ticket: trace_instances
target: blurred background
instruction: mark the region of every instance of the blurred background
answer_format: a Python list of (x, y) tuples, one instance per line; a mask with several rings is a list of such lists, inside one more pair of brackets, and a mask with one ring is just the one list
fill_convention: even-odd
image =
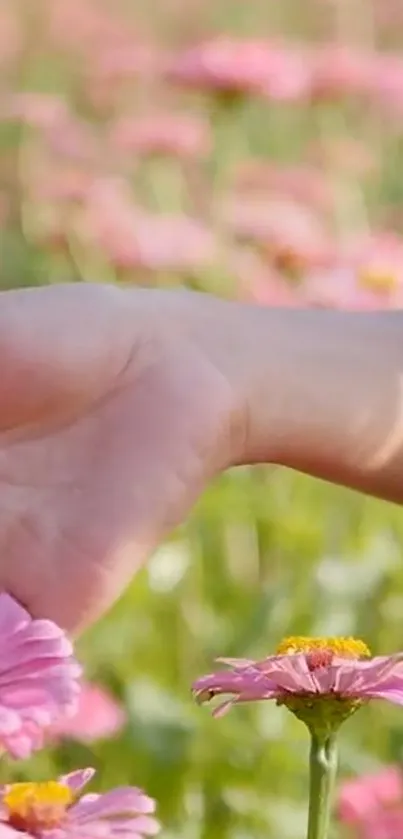
[[(361, 309), (403, 308), (403, 0), (107, 0), (0, 0), (0, 288), (72, 281), (99, 281), (169, 287), (181, 285), (267, 306), (326, 306)], [(80, 765), (96, 765), (101, 789), (119, 783), (142, 785), (157, 799), (166, 839), (295, 839), (303, 835), (307, 792), (307, 737), (302, 724), (270, 702), (237, 709), (222, 720), (212, 720), (208, 709), (195, 707), (190, 695), (190, 681), (211, 669), (215, 656), (266, 656), (286, 634), (356, 634), (378, 654), (403, 649), (403, 520), (401, 510), (286, 471), (255, 468), (226, 474), (209, 489), (186, 525), (159, 549), (112, 612), (80, 640), (79, 651), (89, 680), (78, 719), (49, 735), (49, 747), (33, 760), (10, 771), (15, 778), (45, 778)], [(341, 739), (341, 778), (375, 772), (384, 764), (403, 762), (403, 717), (397, 708), (380, 704), (364, 709), (345, 726)], [(338, 824), (334, 835), (356, 835), (353, 828)]]

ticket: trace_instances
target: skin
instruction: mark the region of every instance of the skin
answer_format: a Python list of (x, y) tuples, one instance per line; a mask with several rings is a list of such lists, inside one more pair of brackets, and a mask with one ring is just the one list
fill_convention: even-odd
[(51, 617), (69, 631), (77, 632), (104, 612), (124, 589), (141, 563), (172, 528), (184, 519), (210, 479), (230, 466), (259, 462), (281, 464), (400, 503), (403, 499), (403, 314), (369, 315), (260, 309), (192, 293), (118, 289), (114, 287), (76, 284), (0, 293), (0, 586), (15, 595), (34, 615)]

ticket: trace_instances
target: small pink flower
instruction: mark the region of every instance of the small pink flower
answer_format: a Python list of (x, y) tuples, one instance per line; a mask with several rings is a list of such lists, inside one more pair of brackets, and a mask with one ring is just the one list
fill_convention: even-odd
[(77, 226), (77, 235), (99, 248), (113, 265), (121, 269), (172, 272), (198, 271), (213, 263), (216, 256), (216, 242), (213, 233), (197, 220), (182, 214), (150, 214), (132, 203), (124, 182), (104, 179), (94, 183), (88, 193), (83, 215)]
[(372, 818), (386, 807), (401, 803), (403, 799), (403, 776), (398, 766), (389, 766), (373, 774), (366, 775), (346, 781), (340, 787), (337, 806), (339, 821), (350, 824), (357, 824)]
[(62, 714), (74, 712), (79, 689), (78, 680), (81, 670), (72, 654), (72, 645), (61, 629), (49, 620), (35, 620), (8, 594), (2, 593), (0, 597), (0, 746), (15, 758), (27, 758), (34, 749), (41, 747), (43, 740), (43, 731)]
[(2, 106), (2, 114), (3, 118), (18, 120), (31, 127), (38, 128), (48, 129), (60, 124), (64, 125), (69, 115), (68, 107), (65, 100), (60, 96), (52, 94), (33, 92), (18, 92), (5, 99)]
[(303, 303), (297, 289), (283, 276), (253, 252), (239, 252), (235, 250), (231, 256), (229, 267), (231, 275), (235, 277), (238, 283), (238, 297), (245, 302), (253, 302), (259, 305), (275, 307), (301, 307)]
[(356, 48), (345, 45), (334, 44), (330, 43), (319, 47), (314, 58), (314, 67), (312, 73), (312, 83), (311, 94), (314, 99), (332, 99), (351, 95), (356, 96), (367, 95), (373, 91), (376, 74), (377, 54), (363, 52)]
[(62, 0), (51, 0), (47, 5), (47, 22), (51, 43), (59, 50), (66, 51), (70, 58), (72, 51), (92, 60), (112, 46), (127, 47), (129, 41), (133, 40), (133, 33), (130, 28), (113, 9), (106, 6), (102, 7), (97, 0), (69, 0), (69, 4)]
[(236, 187), (245, 192), (257, 192), (273, 200), (273, 195), (291, 200), (319, 211), (327, 211), (333, 207), (334, 201), (331, 185), (326, 174), (315, 165), (280, 165), (253, 159), (241, 164), (238, 168), (235, 180)]
[(49, 734), (52, 740), (63, 739), (73, 739), (83, 743), (89, 744), (99, 739), (110, 738), (118, 734), (126, 723), (126, 714), (123, 708), (105, 688), (95, 684), (83, 683), (79, 698), (76, 713), (72, 716), (62, 718), (50, 729)]
[(78, 837), (112, 839), (140, 839), (144, 836), (155, 836), (159, 831), (159, 824), (153, 815), (156, 803), (140, 789), (132, 787), (117, 788), (103, 794), (88, 794), (78, 797), (82, 789), (93, 778), (94, 770), (89, 768), (69, 773), (55, 781), (40, 783), (20, 783), (7, 785), (1, 789), (1, 806), (2, 838), (7, 839), (17, 839), (22, 835), (36, 839), (80, 839)]
[(212, 140), (209, 124), (201, 119), (187, 115), (178, 115), (167, 113), (158, 113), (140, 117), (121, 117), (113, 127), (110, 138), (112, 146), (118, 151), (131, 152), (140, 155), (161, 155), (183, 158), (204, 158), (211, 152)]
[(375, 289), (367, 288), (359, 285), (355, 266), (345, 260), (326, 269), (312, 272), (304, 276), (301, 289), (303, 297), (308, 305), (319, 308), (328, 308), (343, 309), (353, 311), (373, 311), (382, 308), (394, 308), (392, 297), (377, 293)]
[(275, 700), (279, 703), (291, 706), (295, 699), (303, 705), (307, 701), (307, 707), (314, 707), (314, 700), (330, 701), (335, 699), (342, 709), (341, 700), (346, 700), (346, 707), (374, 699), (384, 699), (403, 706), (403, 654), (370, 658), (368, 649), (363, 642), (352, 639), (312, 639), (301, 637), (293, 637), (284, 640), (280, 646), (278, 654), (259, 661), (240, 659), (218, 659), (230, 667), (230, 671), (221, 671), (200, 678), (192, 685), (195, 696), (201, 702), (208, 701), (216, 696), (229, 695), (230, 699), (218, 708), (214, 715), (221, 715), (236, 703), (263, 700)]
[(83, 168), (79, 168), (71, 164), (51, 166), (49, 159), (42, 168), (38, 164), (32, 174), (29, 189), (31, 200), (37, 204), (41, 202), (48, 202), (59, 205), (82, 202), (90, 189), (93, 179), (91, 173)]
[(89, 68), (89, 74), (100, 82), (120, 82), (149, 76), (154, 74), (159, 70), (160, 56), (151, 45), (147, 45), (144, 41), (133, 38), (125, 44), (119, 43), (110, 45), (97, 53), (93, 58), (93, 62)]
[(403, 806), (391, 809), (385, 809), (379, 812), (365, 822), (361, 824), (358, 833), (359, 839), (400, 839), (403, 835)]
[(377, 58), (376, 67), (372, 89), (372, 97), (375, 102), (387, 111), (388, 115), (396, 115), (400, 125), (400, 121), (403, 111), (402, 105), (403, 99), (403, 60), (400, 55), (386, 54), (379, 54)]
[(337, 254), (333, 264), (326, 270), (312, 273), (305, 278), (303, 285), (303, 292), (308, 302), (314, 305), (360, 310), (383, 309), (394, 309), (401, 308), (403, 304), (403, 240), (391, 232), (382, 232), (355, 238), (350, 242), (346, 243), (341, 254)]
[(263, 40), (239, 40), (225, 35), (189, 48), (173, 58), (167, 67), (167, 75), (170, 80), (185, 86), (208, 90), (231, 95), (238, 94), (251, 95), (255, 94), (277, 100), (288, 100), (299, 99), (307, 94), (310, 89), (311, 79), (310, 65), (306, 56), (288, 46)]
[(323, 265), (327, 263), (330, 245), (329, 238), (320, 218), (308, 207), (301, 203), (280, 197), (267, 198), (259, 195), (251, 196), (241, 198), (236, 197), (223, 209), (223, 219), (238, 239), (256, 244), (265, 254), (271, 258), (277, 268), (286, 272), (297, 273), (305, 269)]

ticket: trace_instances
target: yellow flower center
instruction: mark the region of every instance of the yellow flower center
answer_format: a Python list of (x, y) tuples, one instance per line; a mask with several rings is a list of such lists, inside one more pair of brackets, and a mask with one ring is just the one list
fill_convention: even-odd
[(393, 271), (384, 270), (384, 269), (369, 268), (361, 271), (358, 276), (358, 280), (359, 284), (362, 288), (381, 293), (390, 293), (396, 290), (398, 284), (397, 279)]
[[(332, 689), (327, 693), (311, 693), (303, 691), (299, 694), (284, 691), (284, 695), (278, 698), (277, 704), (286, 706), (295, 716), (306, 724), (310, 730), (327, 736), (336, 731), (340, 725), (360, 708), (365, 703), (364, 699), (341, 695)], [(363, 641), (349, 637), (325, 637), (313, 638), (305, 636), (293, 636), (283, 639), (277, 650), (278, 655), (290, 655), (301, 654), (305, 656), (306, 663), (309, 671), (314, 672), (331, 666), (335, 657), (349, 659), (353, 661), (372, 656), (370, 650)]]
[(10, 786), (3, 798), (3, 804), (8, 812), (8, 823), (16, 829), (32, 833), (45, 829), (54, 828), (60, 824), (67, 809), (73, 801), (73, 792), (65, 785), (55, 781), (37, 783), (17, 783)]
[(326, 657), (330, 659), (328, 663), (331, 663), (331, 659), (335, 656), (350, 659), (358, 659), (370, 657), (371, 655), (369, 648), (362, 640), (349, 637), (324, 637), (312, 638), (308, 636), (291, 636), (282, 640), (277, 649), (277, 655), (289, 655), (301, 653), (310, 654), (317, 654), (318, 661), (323, 660), (324, 665), (326, 662)]

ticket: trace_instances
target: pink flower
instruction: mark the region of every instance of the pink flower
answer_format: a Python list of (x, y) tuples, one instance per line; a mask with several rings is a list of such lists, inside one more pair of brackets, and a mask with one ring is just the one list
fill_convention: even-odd
[(49, 620), (34, 620), (10, 595), (2, 593), (0, 597), (0, 746), (16, 758), (27, 758), (34, 749), (41, 747), (43, 740), (43, 730), (51, 724), (62, 714), (74, 712), (79, 687), (77, 679), (82, 671), (72, 655), (72, 645), (59, 627)]
[(60, 124), (64, 125), (69, 115), (67, 104), (64, 99), (60, 96), (52, 94), (32, 92), (17, 92), (4, 100), (2, 114), (4, 118), (19, 120), (31, 127), (48, 129)]
[(52, 739), (73, 739), (88, 744), (102, 738), (110, 738), (118, 734), (126, 722), (126, 714), (123, 708), (106, 689), (96, 684), (84, 683), (79, 697), (77, 710), (73, 716), (61, 718), (56, 724), (52, 726), (49, 732)]
[(376, 773), (348, 780), (343, 783), (339, 791), (337, 809), (340, 821), (350, 824), (358, 824), (365, 820), (372, 818), (386, 807), (403, 802), (403, 776), (398, 766), (388, 766)]
[(373, 815), (373, 817), (360, 825), (359, 832), (359, 839), (401, 839), (403, 832), (403, 809), (401, 806), (390, 810), (386, 809)]
[(403, 304), (403, 244), (402, 239), (392, 233), (383, 232), (357, 238), (346, 244), (342, 253), (327, 270), (310, 274), (304, 279), (303, 292), (308, 302), (317, 305), (360, 310), (401, 308)]
[(159, 55), (153, 47), (139, 40), (131, 39), (126, 44), (118, 42), (100, 51), (95, 55), (88, 69), (89, 75), (101, 83), (120, 82), (151, 76), (158, 72), (161, 60)]
[(389, 116), (395, 114), (400, 121), (402, 115), (403, 87), (403, 60), (400, 55), (386, 54), (379, 54), (377, 58), (376, 67), (372, 89), (373, 97), (374, 101), (384, 109), (386, 108)]
[(92, 160), (97, 150), (97, 145), (89, 125), (78, 119), (76, 115), (69, 111), (66, 101), (60, 96), (45, 93), (25, 92), (23, 93), (16, 93), (5, 99), (2, 105), (2, 113), (3, 119), (16, 120), (28, 126), (42, 131), (42, 135), (47, 141), (49, 148), (54, 152), (64, 157), (81, 160)]
[(170, 80), (183, 85), (200, 89), (207, 89), (227, 94), (256, 94), (278, 100), (288, 100), (299, 99), (309, 93), (311, 81), (310, 65), (306, 56), (291, 47), (263, 40), (239, 40), (224, 35), (189, 48), (173, 58), (167, 68), (167, 75)]
[(144, 836), (155, 836), (159, 831), (159, 822), (151, 815), (155, 809), (155, 802), (140, 789), (132, 787), (117, 788), (102, 794), (87, 794), (77, 798), (83, 787), (93, 778), (94, 770), (89, 768), (69, 773), (55, 781), (40, 783), (20, 783), (8, 785), (2, 788), (0, 804), (1, 808), (2, 836), (6, 839), (17, 839), (21, 836), (52, 839), (77, 839), (77, 837), (112, 839), (140, 839)]
[(269, 199), (260, 195), (237, 198), (224, 208), (223, 219), (238, 239), (256, 244), (265, 254), (271, 258), (278, 269), (293, 273), (312, 267), (324, 265), (328, 260), (330, 245), (328, 235), (319, 217), (309, 208), (301, 203), (284, 198), (276, 197)]
[(302, 307), (302, 301), (297, 289), (283, 276), (267, 264), (254, 252), (239, 252), (235, 250), (231, 256), (229, 267), (231, 274), (238, 280), (238, 297), (244, 301), (251, 301), (259, 305), (277, 307)]
[(100, 6), (98, 0), (69, 0), (68, 4), (62, 0), (51, 0), (47, 4), (47, 22), (51, 43), (59, 50), (65, 50), (71, 57), (71, 51), (80, 53), (91, 60), (108, 48), (122, 46), (126, 47), (133, 38), (133, 32), (128, 25), (127, 21), (123, 22), (119, 14), (115, 14), (113, 9)]
[(270, 195), (270, 201), (274, 196), (288, 199), (320, 211), (327, 211), (332, 208), (334, 201), (332, 189), (327, 176), (315, 165), (279, 165), (264, 161), (252, 159), (241, 164), (238, 168), (235, 181), (238, 188), (243, 191), (248, 192), (254, 191), (266, 196)]
[(188, 216), (179, 214), (152, 214), (132, 204), (125, 183), (106, 179), (94, 183), (88, 193), (84, 214), (77, 227), (77, 235), (84, 239), (86, 235), (90, 243), (98, 247), (115, 266), (121, 269), (172, 272), (198, 271), (213, 263), (216, 255), (216, 244), (214, 236), (202, 223)]
[(41, 167), (38, 162), (30, 177), (29, 192), (31, 200), (37, 204), (41, 202), (63, 205), (83, 202), (91, 186), (93, 178), (90, 172), (69, 164), (52, 166), (48, 159), (45, 164)]
[(302, 293), (307, 304), (314, 307), (344, 309), (352, 311), (365, 311), (378, 310), (382, 308), (394, 308), (392, 300), (389, 296), (377, 293), (376, 289), (366, 288), (358, 284), (357, 272), (354, 266), (346, 261), (334, 265), (326, 270), (314, 271), (303, 278)]
[(117, 151), (132, 152), (139, 155), (163, 155), (181, 158), (204, 158), (210, 153), (212, 145), (212, 138), (208, 123), (200, 119), (187, 115), (177, 115), (169, 113), (158, 113), (140, 117), (121, 117), (115, 124), (111, 133), (111, 144)]
[(364, 52), (350, 46), (329, 43), (319, 47), (314, 58), (314, 68), (312, 74), (312, 87), (311, 92), (314, 99), (322, 99), (337, 98), (349, 95), (367, 95), (373, 91), (376, 73), (377, 54)]
[(284, 640), (278, 648), (278, 654), (259, 661), (244, 659), (218, 659), (230, 667), (230, 671), (221, 671), (198, 679), (192, 687), (196, 697), (201, 702), (208, 701), (216, 696), (229, 695), (230, 699), (218, 707), (215, 715), (225, 713), (234, 703), (274, 699), (279, 704), (284, 704), (300, 716), (310, 714), (314, 717), (318, 708), (323, 710), (327, 703), (333, 712), (348, 716), (361, 704), (373, 699), (385, 699), (397, 704), (403, 704), (403, 654), (371, 658), (367, 647), (363, 642), (353, 639), (291, 637)]

